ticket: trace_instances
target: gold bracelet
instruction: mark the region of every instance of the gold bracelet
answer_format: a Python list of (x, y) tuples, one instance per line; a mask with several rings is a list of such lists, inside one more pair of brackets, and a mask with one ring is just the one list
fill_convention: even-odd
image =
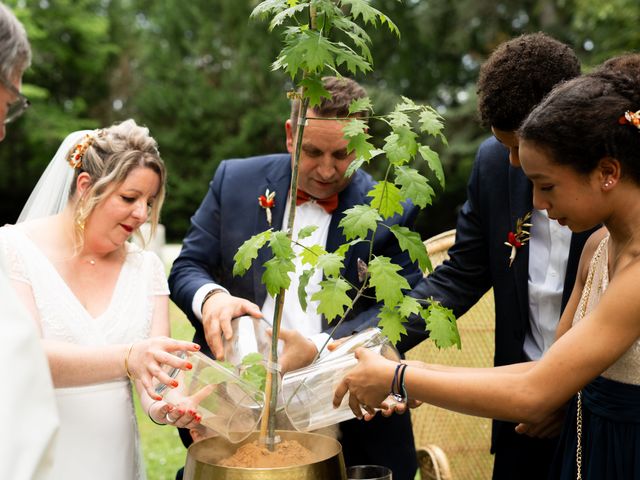
[(126, 374), (130, 381), (134, 381), (135, 380), (132, 374), (129, 369), (129, 358), (133, 348), (134, 344), (135, 343), (132, 343), (129, 348), (127, 354), (124, 359), (124, 366)]

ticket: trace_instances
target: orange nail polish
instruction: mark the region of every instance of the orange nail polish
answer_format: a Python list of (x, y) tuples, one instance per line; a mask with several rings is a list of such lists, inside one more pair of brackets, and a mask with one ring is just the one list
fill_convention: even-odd
[(187, 363), (185, 366), (185, 367), (187, 370), (191, 370), (193, 367), (191, 363)]
[(171, 386), (175, 388), (176, 387), (178, 386), (178, 382), (174, 380), (172, 381), (171, 382)]

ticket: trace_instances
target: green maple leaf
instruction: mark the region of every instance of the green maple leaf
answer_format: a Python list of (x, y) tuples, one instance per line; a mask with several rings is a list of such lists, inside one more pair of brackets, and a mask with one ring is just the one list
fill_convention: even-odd
[(392, 262), (388, 257), (378, 256), (369, 262), (368, 268), (370, 276), (370, 284), (374, 287), (377, 301), (382, 301), (388, 307), (392, 307), (400, 303), (404, 296), (402, 290), (411, 288), (405, 278), (397, 272), (402, 268), (398, 265)]
[(360, 15), (365, 23), (365, 24), (369, 23), (376, 24), (379, 15), (382, 15), (382, 13), (369, 5), (370, 1), (368, 0), (342, 0), (342, 5), (349, 5), (351, 8), (351, 14), (354, 19), (357, 19)]
[(399, 166), (394, 169), (396, 174), (395, 183), (401, 187), (400, 190), (404, 198), (410, 198), (415, 205), (424, 208), (432, 203), (432, 199), (435, 193), (432, 187), (428, 184), (428, 180), (415, 169), (404, 166)]
[(247, 366), (255, 364), (262, 362), (264, 358), (262, 354), (258, 352), (253, 352), (244, 356), (241, 361), (241, 364)]
[(414, 112), (420, 109), (421, 109), (421, 107), (415, 104), (415, 102), (411, 99), (407, 97), (403, 96), (401, 96), (402, 102), (395, 107), (395, 110), (407, 112)]
[(361, 238), (359, 238), (350, 241), (339, 246), (335, 253), (343, 257), (345, 256), (347, 251), (354, 245), (361, 242), (366, 241), (368, 241)]
[(372, 61), (372, 57), (369, 46), (371, 43), (371, 38), (364, 29), (354, 22), (345, 17), (337, 17), (333, 19), (333, 24), (334, 28), (343, 31), (346, 35), (350, 37), (356, 47), (360, 49), (361, 54), (370, 64)]
[(346, 281), (340, 278), (329, 278), (320, 282), (320, 290), (312, 295), (311, 300), (318, 301), (317, 312), (325, 317), (330, 322), (336, 317), (344, 315), (345, 308), (352, 306), (352, 299), (346, 293), (351, 287)]
[(276, 14), (273, 18), (270, 23), (269, 30), (271, 31), (275, 28), (280, 25), (288, 18), (295, 16), (295, 14), (300, 12), (306, 9), (310, 5), (307, 3), (297, 5), (290, 5), (290, 7), (283, 10)]
[(304, 94), (309, 100), (309, 107), (317, 106), (321, 104), (322, 98), (331, 99), (331, 94), (324, 87), (321, 79), (315, 76), (311, 76), (309, 77), (305, 77), (300, 83), (301, 86), (304, 87)]
[(344, 217), (340, 220), (339, 225), (343, 230), (343, 234), (348, 241), (356, 238), (366, 238), (369, 231), (375, 231), (377, 228), (377, 222), (382, 221), (382, 218), (376, 209), (369, 205), (357, 205), (344, 211)]
[(379, 321), (378, 326), (382, 329), (382, 334), (386, 336), (392, 344), (396, 344), (400, 339), (401, 334), (406, 334), (407, 332), (402, 322), (403, 320), (399, 312), (393, 308), (383, 307), (378, 314)]
[(403, 127), (410, 128), (411, 122), (409, 116), (403, 111), (396, 109), (388, 115), (389, 121), (392, 127), (396, 128)]
[(371, 159), (381, 154), (386, 153), (382, 150), (378, 149), (373, 149), (369, 151), (369, 159), (361, 158), (357, 157), (354, 161), (353, 160), (345, 172), (345, 177), (349, 177), (364, 164), (369, 163)]
[(379, 20), (381, 24), (387, 23), (389, 30), (398, 36), (400, 36), (400, 32), (396, 25), (385, 15), (378, 10), (370, 6), (370, 0), (342, 0), (342, 5), (350, 5), (351, 9), (351, 14), (354, 19), (357, 19), (360, 15), (365, 23), (365, 24), (370, 23), (374, 25)]
[(291, 78), (295, 78), (299, 70), (307, 71), (315, 74), (319, 74), (324, 70), (325, 66), (330, 67), (334, 67), (334, 59), (332, 53), (335, 49), (331, 42), (316, 31), (299, 29), (299, 33), (290, 35), (286, 42), (286, 46), (282, 49), (281, 54), (273, 65), (274, 69), (283, 69), (288, 72)]
[(403, 318), (407, 318), (412, 314), (419, 314), (422, 308), (418, 300), (405, 294), (402, 301), (398, 306), (397, 309), (399, 313)]
[(352, 118), (347, 122), (346, 122), (342, 128), (342, 132), (344, 137), (348, 139), (354, 137), (358, 136), (366, 132), (368, 128), (368, 124), (360, 118)]
[[(354, 99), (349, 106), (349, 114), (352, 115), (356, 113), (373, 112), (373, 106), (369, 97), (361, 97), (363, 98)], [(366, 128), (366, 122), (365, 124), (365, 130)]]
[(333, 47), (332, 43), (325, 37), (312, 30), (308, 30), (306, 36), (299, 40), (296, 46), (302, 53), (304, 69), (313, 72), (321, 73), (325, 67), (334, 65), (334, 60), (331, 54)]
[(344, 257), (336, 253), (325, 253), (318, 258), (317, 268), (321, 268), (325, 276), (332, 277), (337, 277), (340, 275), (340, 271), (344, 268)]
[(445, 186), (445, 181), (444, 174), (441, 162), (438, 153), (433, 150), (427, 146), (421, 145), (419, 149), (420, 154), (427, 162), (430, 168), (434, 173), (443, 189)]
[(412, 261), (417, 261), (422, 271), (426, 270), (431, 271), (432, 269), (431, 263), (425, 246), (421, 239), (420, 235), (416, 232), (411, 231), (409, 228), (397, 225), (393, 225), (390, 229), (391, 231), (397, 239), (400, 247), (403, 251), (407, 251)]
[(360, 55), (343, 42), (338, 42), (335, 49), (333, 51), (335, 55), (335, 62), (337, 66), (345, 64), (347, 68), (352, 74), (356, 75), (359, 69), (363, 73), (367, 73), (372, 70), (371, 64)]
[(418, 144), (416, 140), (417, 134), (407, 127), (400, 126), (395, 128), (392, 133), (385, 138), (385, 144), (383, 148), (390, 162), (395, 165), (401, 165), (408, 162), (413, 158), (414, 158), (418, 150)]
[(275, 257), (264, 263), (265, 270), (262, 276), (262, 282), (266, 287), (269, 294), (275, 297), (281, 290), (286, 290), (289, 286), (291, 281), (288, 273), (295, 271), (295, 267), (292, 261), (286, 258)]
[(266, 377), (267, 371), (265, 365), (261, 363), (258, 363), (251, 365), (244, 369), (241, 374), (241, 378), (246, 382), (252, 385), (260, 391), (264, 391), (266, 382)]
[(265, 0), (258, 4), (251, 13), (249, 17), (258, 17), (263, 18), (267, 16), (281, 11), (287, 8), (288, 3), (287, 0)]
[(302, 275), (299, 278), (298, 292), (297, 292), (300, 305), (303, 311), (306, 312), (307, 306), (307, 297), (306, 288), (308, 284), (310, 279), (314, 272), (314, 269), (308, 269), (303, 271)]
[(291, 239), (287, 236), (285, 232), (281, 231), (275, 231), (272, 235), (270, 240), (269, 245), (275, 257), (286, 259), (292, 259), (295, 255), (291, 243)]
[(444, 125), (441, 116), (432, 107), (424, 106), (419, 114), (420, 130), (429, 134), (435, 137), (440, 137), (443, 143), (447, 144), (446, 138), (442, 132)]
[(272, 230), (267, 230), (253, 236), (242, 244), (234, 256), (233, 276), (243, 275), (250, 268), (253, 261), (257, 258), (258, 252), (265, 244), (269, 239), (272, 233)]
[(447, 348), (456, 345), (460, 350), (461, 346), (461, 341), (458, 329), (456, 319), (451, 309), (446, 308), (437, 302), (433, 301), (421, 315), (426, 323), (426, 328), (430, 333), (430, 338), (438, 348)]
[(307, 264), (314, 267), (317, 265), (319, 257), (327, 253), (327, 251), (320, 245), (315, 244), (310, 246), (303, 249), (301, 253), (301, 260), (303, 264)]
[(368, 161), (363, 158), (358, 158), (356, 157), (350, 164), (346, 171), (345, 172), (345, 177), (350, 177), (361, 167), (366, 163), (368, 163)]
[(350, 138), (347, 147), (347, 151), (349, 154), (353, 151), (355, 151), (356, 158), (361, 159), (365, 161), (369, 161), (372, 155), (372, 151), (375, 149), (373, 144), (372, 144), (366, 140), (372, 137), (366, 133), (361, 134)]
[(374, 188), (366, 195), (372, 198), (371, 205), (378, 210), (384, 219), (392, 217), (397, 213), (401, 214), (403, 211), (402, 200), (403, 202), (403, 197), (399, 189), (394, 184), (387, 181), (381, 181), (374, 186)]
[(298, 241), (308, 237), (316, 230), (317, 230), (318, 226), (316, 225), (308, 225), (299, 230), (297, 237)]

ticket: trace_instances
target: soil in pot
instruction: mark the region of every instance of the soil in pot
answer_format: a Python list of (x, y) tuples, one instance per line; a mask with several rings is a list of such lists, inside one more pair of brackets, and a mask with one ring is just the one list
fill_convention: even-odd
[(295, 440), (285, 440), (278, 444), (273, 452), (268, 449), (266, 445), (261, 445), (256, 441), (245, 444), (238, 448), (234, 455), (220, 461), (219, 465), (230, 467), (253, 468), (269, 468), (295, 466), (308, 464), (313, 462), (315, 455), (308, 449)]

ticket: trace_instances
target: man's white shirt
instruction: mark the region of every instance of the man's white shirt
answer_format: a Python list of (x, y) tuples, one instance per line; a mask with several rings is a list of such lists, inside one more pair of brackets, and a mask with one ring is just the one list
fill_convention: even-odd
[(526, 335), (523, 349), (528, 358), (532, 360), (538, 360), (553, 342), (560, 315), (568, 257), (572, 233), (569, 228), (562, 226), (555, 220), (550, 220), (546, 211), (532, 210), (529, 246), (528, 291), (530, 330)]

